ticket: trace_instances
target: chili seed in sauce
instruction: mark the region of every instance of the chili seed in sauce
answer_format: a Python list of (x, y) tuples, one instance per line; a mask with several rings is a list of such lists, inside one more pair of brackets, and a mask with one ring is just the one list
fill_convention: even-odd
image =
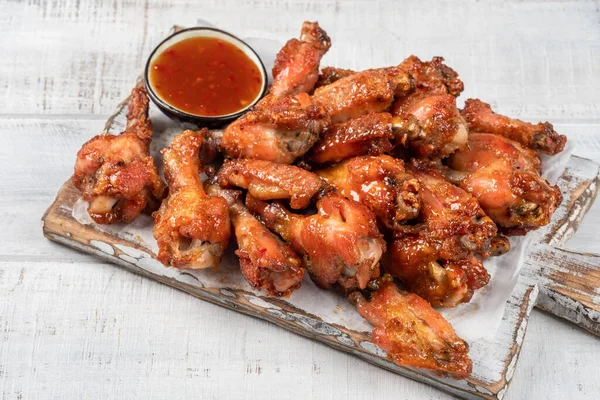
[(149, 77), (152, 87), (163, 101), (184, 112), (202, 116), (215, 116), (231, 114), (244, 108), (259, 95), (263, 81), (258, 67), (244, 52), (232, 44), (216, 38), (202, 37), (193, 37), (181, 41), (170, 47), (156, 58), (151, 65)]

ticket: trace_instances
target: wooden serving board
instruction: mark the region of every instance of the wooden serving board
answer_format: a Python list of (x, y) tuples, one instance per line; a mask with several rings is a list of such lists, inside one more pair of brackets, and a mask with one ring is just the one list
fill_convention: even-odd
[(596, 197), (600, 176), (600, 166), (592, 161), (572, 156), (558, 183), (565, 198), (550, 225), (534, 233), (518, 282), (506, 306), (501, 326), (495, 338), (470, 342), (470, 354), (474, 363), (472, 376), (465, 380), (454, 380), (416, 369), (399, 367), (388, 360), (385, 353), (371, 343), (369, 332), (352, 330), (341, 325), (328, 323), (319, 316), (293, 306), (284, 299), (272, 298), (233, 286), (221, 285), (212, 288), (183, 271), (165, 267), (163, 272), (152, 251), (132, 238), (103, 231), (93, 224), (82, 224), (73, 217), (73, 208), (80, 196), (70, 180), (65, 183), (42, 219), (44, 235), (48, 238), (122, 266), (129, 270), (187, 292), (197, 297), (240, 312), (264, 319), (297, 333), (353, 354), (374, 364), (407, 377), (428, 383), (460, 397), (498, 399), (502, 398), (512, 377), (524, 336), (530, 311), (536, 306), (576, 324), (596, 335), (600, 335), (600, 255), (575, 253), (561, 248), (562, 244), (572, 236)]
[[(523, 259), (523, 266), (515, 287), (506, 305), (500, 327), (494, 337), (469, 342), (473, 368), (472, 376), (464, 380), (455, 380), (421, 370), (397, 366), (386, 358), (386, 353), (372, 343), (368, 327), (361, 329), (351, 328), (345, 323), (333, 323), (327, 314), (294, 305), (286, 299), (272, 298), (251, 290), (248, 285), (239, 285), (241, 273), (236, 270), (225, 271), (223, 280), (203, 280), (201, 276), (162, 266), (155, 258), (154, 251), (134, 236), (112, 232), (74, 217), (73, 208), (81, 205), (79, 193), (68, 179), (59, 192), (56, 199), (42, 218), (44, 235), (50, 239), (122, 266), (131, 271), (143, 275), (224, 307), (263, 319), (302, 335), (355, 355), (371, 363), (404, 376), (430, 384), (452, 394), (465, 398), (502, 399), (512, 377), (524, 337), (530, 312), (536, 306), (576, 324), (600, 337), (600, 255), (574, 253), (561, 247), (574, 233), (596, 197), (600, 180), (600, 165), (580, 157), (571, 157), (558, 183), (564, 198), (550, 225), (530, 234), (532, 241)], [(109, 119), (104, 130), (108, 133), (119, 133), (122, 129), (127, 99)], [(356, 312), (343, 297), (331, 292), (340, 313), (349, 315)], [(305, 282), (299, 294), (312, 289)], [(166, 143), (155, 143), (152, 145), (162, 147)], [(228, 280), (227, 274), (235, 278)]]

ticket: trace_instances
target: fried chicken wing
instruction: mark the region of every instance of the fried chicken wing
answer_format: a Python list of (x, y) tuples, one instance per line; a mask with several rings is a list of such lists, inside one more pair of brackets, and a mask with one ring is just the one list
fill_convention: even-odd
[(312, 91), (318, 79), (319, 75), (318, 71), (320, 60), (330, 47), (331, 43), (329, 38), (324, 30), (320, 28), (317, 22), (309, 22), (305, 21), (302, 26), (300, 40), (296, 39), (289, 40), (279, 52), (276, 57), (274, 66), (272, 71), (273, 77), (273, 83), (269, 92), (275, 96), (279, 97), (301, 93), (308, 93)]
[(477, 99), (469, 99), (465, 101), (465, 106), (461, 113), (468, 124), (470, 132), (490, 133), (500, 135), (520, 143), (522, 145), (537, 151), (552, 155), (559, 153), (563, 150), (566, 143), (566, 136), (558, 134), (549, 122), (533, 124), (510, 118), (494, 113), (489, 104), (483, 102)]
[(503, 233), (518, 235), (548, 224), (552, 215), (562, 200), (559, 188), (551, 185), (544, 179), (539, 176), (541, 162), (538, 155), (533, 150), (523, 147), (519, 143), (498, 135), (483, 133), (472, 133), (466, 146), (455, 153), (447, 161), (447, 165), (454, 170), (445, 174), (448, 178), (476, 197), (484, 210), (502, 229)]
[(246, 206), (255, 213), (266, 226), (280, 235), (296, 251), (304, 255), (306, 267), (312, 279), (322, 288), (328, 288), (337, 282), (347, 291), (365, 288), (370, 280), (379, 276), (379, 261), (385, 250), (385, 243), (377, 227), (374, 215), (365, 207), (358, 203), (333, 194), (328, 194), (317, 202), (318, 213), (313, 215), (302, 215), (290, 213), (280, 202), (267, 203), (247, 196)]
[(359, 313), (373, 325), (372, 336), (373, 342), (387, 352), (390, 359), (398, 365), (428, 369), (440, 373), (447, 373), (458, 379), (469, 377), (472, 370), (472, 363), (468, 355), (468, 345), (458, 337), (452, 327), (429, 303), (413, 293), (399, 291), (388, 276), (384, 276), (378, 284), (378, 289), (372, 293), (369, 301), (359, 292), (354, 292), (349, 297), (350, 301), (354, 303)]
[(332, 123), (344, 122), (356, 117), (366, 114), (385, 111), (390, 108), (394, 99), (414, 90), (414, 81), (410, 75), (401, 71), (394, 67), (363, 71), (347, 76), (328, 85), (316, 89), (313, 96), (315, 102), (324, 108), (331, 119)]
[(399, 144), (406, 146), (419, 158), (444, 157), (450, 154), (466, 142), (468, 132), (465, 122), (456, 106), (456, 98), (462, 91), (464, 86), (455, 71), (443, 64), (443, 58), (435, 57), (429, 62), (424, 62), (415, 56), (411, 56), (398, 66), (398, 69), (413, 76), (416, 91), (397, 97), (390, 111), (394, 116), (408, 118), (412, 116), (418, 121), (419, 129), (414, 130), (413, 134), (404, 138)]
[(269, 161), (245, 159), (233, 159), (225, 162), (217, 174), (219, 184), (223, 187), (236, 186), (246, 189), (254, 197), (261, 200), (290, 199), (290, 206), (295, 209), (305, 208), (309, 205), (311, 199), (323, 186), (323, 181), (313, 173), (298, 167), (285, 164), (280, 164)]
[(403, 161), (394, 158), (386, 155), (378, 156), (365, 156), (349, 159), (330, 168), (315, 172), (336, 189), (338, 193), (345, 197), (360, 202), (369, 208), (383, 225), (393, 230), (403, 221), (415, 218), (418, 214), (420, 207), (419, 184), (416, 178), (405, 170)]
[(231, 233), (229, 214), (227, 202), (222, 197), (212, 197), (206, 194), (200, 179), (202, 169), (199, 154), (207, 129), (198, 132), (189, 130), (183, 132), (174, 138), (170, 146), (162, 150), (164, 160), (165, 176), (169, 185), (169, 195), (162, 203), (160, 208), (154, 215), (155, 224), (153, 232), (159, 248), (157, 259), (166, 265), (184, 269), (199, 269), (211, 267), (216, 268), (220, 261), (220, 257), (227, 246)]
[(422, 204), (418, 218), (419, 224), (415, 225), (400, 226), (394, 233), (394, 240), (386, 257), (384, 264), (386, 271), (403, 281), (408, 289), (429, 301), (433, 306), (452, 307), (460, 303), (469, 301), (475, 290), (487, 284), (489, 276), (474, 254), (488, 251), (491, 241), (497, 234), (497, 228), (491, 219), (487, 217), (475, 198), (463, 190), (446, 181), (443, 176), (431, 163), (413, 161), (409, 169), (419, 181)]
[(81, 191), (83, 197), (89, 204), (88, 213), (95, 222), (101, 224), (110, 224), (118, 222), (130, 223), (143, 211), (152, 212), (157, 208), (163, 195), (165, 186), (160, 178), (152, 157), (149, 153), (149, 148), (152, 137), (152, 126), (148, 116), (149, 101), (144, 88), (136, 86), (131, 93), (126, 130), (119, 135), (104, 134), (96, 136), (83, 145), (78, 152), (72, 180), (75, 187)]
[(212, 196), (219, 196), (225, 199), (229, 206), (229, 213), (238, 247), (235, 253), (239, 258), (241, 271), (248, 283), (255, 288), (266, 291), (268, 295), (286, 297), (299, 288), (304, 275), (302, 258), (277, 236), (271, 232), (253, 216), (243, 204), (239, 197), (241, 193), (239, 191), (224, 189), (215, 184), (206, 184), (206, 192)]
[(328, 85), (338, 80), (356, 73), (356, 71), (345, 69), (333, 67), (326, 67), (321, 70), (317, 82), (315, 86), (316, 88)]
[(332, 125), (322, 133), (319, 140), (311, 149), (307, 156), (309, 161), (317, 163), (337, 162), (349, 158), (362, 155), (377, 155), (389, 152), (395, 147), (392, 142), (404, 143), (408, 140), (417, 137), (420, 133), (418, 123), (414, 118), (393, 117), (388, 113), (373, 113), (360, 116), (345, 122)]
[(264, 99), (257, 106), (255, 110), (249, 112), (228, 126), (220, 139), (220, 148), (228, 155), (233, 158), (246, 158), (266, 160), (286, 164), (290, 164), (297, 158), (305, 154), (317, 140), (320, 133), (329, 121), (324, 109), (316, 104), (310, 96), (304, 93), (293, 96), (287, 96), (276, 100), (272, 96)]
[(414, 117), (418, 121), (419, 129), (413, 129), (414, 134), (403, 138), (404, 143), (398, 143), (407, 145), (417, 157), (422, 158), (447, 156), (466, 143), (468, 134), (465, 122), (456, 106), (456, 98), (449, 94), (432, 95), (420, 93), (401, 97), (394, 103), (391, 113), (398, 118), (407, 118)]
[(445, 58), (439, 57), (434, 57), (430, 62), (424, 62), (414, 55), (409, 57), (399, 65), (399, 69), (412, 75), (415, 81), (417, 93), (426, 93), (430, 95), (434, 95), (449, 94), (457, 98), (464, 89), (464, 85), (454, 70), (443, 63)]

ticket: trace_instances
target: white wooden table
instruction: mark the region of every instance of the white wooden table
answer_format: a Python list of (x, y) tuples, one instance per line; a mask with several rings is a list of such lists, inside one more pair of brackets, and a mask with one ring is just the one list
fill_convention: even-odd
[[(152, 49), (172, 24), (192, 26), (199, 17), (227, 30), (247, 36), (265, 34), (280, 41), (297, 35), (302, 19), (318, 20), (333, 38), (333, 46), (323, 63), (352, 68), (391, 65), (414, 53), (424, 58), (442, 54), (460, 73), (466, 85), (464, 97), (482, 97), (501, 112), (528, 120), (549, 120), (577, 146), (576, 154), (600, 161), (600, 11), (598, 2), (459, 1), (451, 5), (427, 1), (399, 2), (292, 0), (280, 1), (224, 0), (145, 2), (136, 1), (86, 2), (75, 1), (19, 2), (0, 0), (0, 171), (0, 364), (0, 399), (43, 398), (69, 399), (100, 398), (219, 398), (252, 399), (361, 398), (436, 399), (448, 397), (437, 390), (377, 368), (357, 359), (267, 323), (226, 310), (43, 239), (39, 219), (73, 169), (75, 154), (83, 142), (101, 130), (106, 117), (130, 89)], [(534, 310), (508, 399), (599, 398), (600, 339), (556, 318)], [(599, 253), (600, 202), (594, 206), (568, 248)]]

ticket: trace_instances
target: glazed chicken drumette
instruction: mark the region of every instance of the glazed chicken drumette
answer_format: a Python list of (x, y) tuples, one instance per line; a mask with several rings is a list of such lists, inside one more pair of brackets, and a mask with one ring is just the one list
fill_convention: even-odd
[(72, 180), (74, 185), (82, 194), (83, 199), (89, 203), (88, 213), (95, 222), (101, 224), (110, 224), (118, 222), (130, 223), (143, 211), (152, 212), (158, 207), (163, 196), (165, 186), (160, 177), (149, 150), (153, 132), (151, 123), (148, 117), (149, 102), (145, 89), (141, 87), (137, 87), (132, 90), (128, 107), (127, 124), (125, 131), (118, 135), (104, 134), (96, 136), (83, 145), (78, 152)]
[(221, 197), (211, 196), (205, 192), (200, 178), (203, 168), (199, 155), (207, 129), (199, 131), (187, 130), (175, 137), (170, 145), (162, 151), (164, 160), (165, 174), (169, 187), (169, 195), (162, 203), (159, 210), (154, 215), (155, 224), (153, 232), (158, 244), (158, 258), (163, 264), (184, 269), (193, 269), (216, 268), (228, 243), (231, 233), (228, 203)]

